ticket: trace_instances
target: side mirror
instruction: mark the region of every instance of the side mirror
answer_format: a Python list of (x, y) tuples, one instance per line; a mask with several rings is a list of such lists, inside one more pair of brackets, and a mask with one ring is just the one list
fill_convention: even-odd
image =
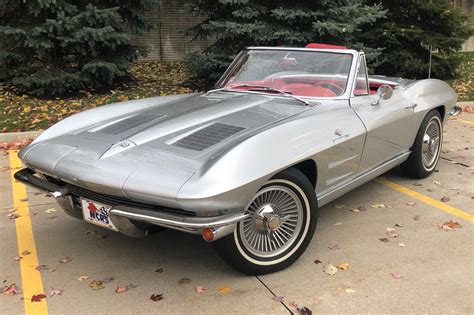
[(374, 106), (379, 105), (380, 101), (382, 100), (386, 100), (390, 99), (393, 95), (393, 89), (391, 86), (387, 85), (381, 85), (377, 90), (378, 99), (377, 101), (372, 103), (371, 105)]

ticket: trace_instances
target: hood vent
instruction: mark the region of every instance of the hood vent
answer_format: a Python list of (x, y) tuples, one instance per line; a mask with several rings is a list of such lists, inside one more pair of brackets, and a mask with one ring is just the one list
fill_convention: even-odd
[(93, 130), (93, 132), (102, 133), (100, 134), (116, 135), (126, 131), (134, 128), (139, 127), (152, 121), (159, 118), (163, 117), (163, 115), (155, 115), (146, 113), (148, 114), (139, 114), (114, 122), (107, 124), (103, 127)]
[(173, 145), (191, 150), (197, 151), (201, 151), (210, 147), (235, 134), (245, 129), (244, 127), (236, 126), (227, 124), (219, 123), (214, 123), (187, 136), (173, 143)]

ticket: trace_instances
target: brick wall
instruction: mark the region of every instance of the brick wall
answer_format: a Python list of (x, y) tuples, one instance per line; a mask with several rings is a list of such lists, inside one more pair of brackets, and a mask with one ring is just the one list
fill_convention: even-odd
[(138, 44), (143, 45), (148, 47), (150, 52), (146, 59), (151, 60), (181, 60), (187, 53), (198, 50), (202, 50), (208, 47), (213, 41), (209, 39), (201, 40), (202, 39), (191, 41), (193, 37), (185, 36), (183, 31), (199, 23), (204, 18), (193, 16), (186, 12), (184, 8), (185, 0), (161, 0), (159, 4), (147, 14), (148, 18), (156, 24), (156, 28), (149, 32), (139, 37), (134, 41)]
[[(458, 7), (463, 10), (465, 14), (469, 17), (469, 22), (468, 22), (472, 29), (473, 27), (474, 29), (474, 0), (453, 0), (454, 4)], [(463, 50), (466, 51), (474, 51), (474, 36), (472, 36), (463, 46)]]

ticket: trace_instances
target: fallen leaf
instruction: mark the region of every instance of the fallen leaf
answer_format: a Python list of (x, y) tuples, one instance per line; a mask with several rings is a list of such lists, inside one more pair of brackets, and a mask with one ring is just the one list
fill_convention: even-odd
[(414, 183), (411, 185), (416, 186), (422, 186), (422, 184), (420, 183)]
[(342, 263), (335, 266), (337, 267), (337, 268), (345, 271), (349, 269), (350, 267), (349, 263)]
[(399, 243), (399, 245), (398, 243), (399, 247), (403, 247), (407, 246), (403, 243)]
[(355, 212), (359, 212), (361, 211), (357, 208), (352, 208), (354, 209), (350, 209), (350, 211)]
[(406, 226), (402, 223), (396, 223), (395, 226), (398, 227), (403, 227)]
[(414, 202), (407, 202), (406, 204), (409, 206), (414, 206), (417, 204)]
[(103, 279), (102, 278), (101, 282), (106, 283), (111, 283), (114, 279), (114, 277), (107, 277)]
[(399, 237), (399, 235), (394, 228), (388, 227), (386, 229), (386, 235), (390, 238), (395, 238)]
[(371, 207), (376, 208), (384, 208), (388, 207), (384, 204), (377, 203), (373, 203), (372, 205), (371, 203)]
[(163, 268), (159, 268), (154, 271), (158, 273), (163, 273), (164, 269)]
[(8, 218), (12, 220), (15, 219), (19, 218), (20, 216), (19, 214), (15, 213), (11, 213), (7, 215)]
[(328, 264), (323, 267), (323, 271), (327, 274), (332, 276), (336, 274), (338, 271), (337, 267), (331, 264)]
[(340, 222), (335, 222), (337, 223), (333, 224), (333, 226), (337, 226), (344, 225)]
[(298, 308), (298, 304), (294, 301), (293, 301), (289, 303), (289, 305), (295, 308)]
[(355, 293), (358, 291), (351, 289), (353, 288), (347, 288), (346, 287), (345, 292), (349, 294)]
[(149, 299), (155, 302), (162, 300), (163, 300), (163, 294), (152, 294)]
[(413, 220), (418, 221), (422, 218), (418, 215), (417, 215), (413, 217)]
[(178, 280), (178, 285), (182, 285), (187, 284), (191, 282), (191, 279), (187, 278), (182, 278)]
[(48, 265), (42, 264), (37, 266), (34, 268), (38, 271), (42, 271), (49, 270), (49, 269)]
[(51, 208), (44, 211), (44, 212), (49, 214), (50, 213), (57, 212), (58, 210), (54, 208)]
[(15, 261), (19, 261), (24, 258), (20, 256), (17, 256), (12, 259)]
[(318, 264), (323, 263), (319, 260), (318, 259), (314, 260), (315, 265), (316, 264)]
[(36, 294), (38, 295), (33, 295), (31, 298), (31, 302), (41, 302), (45, 297), (46, 299), (46, 295), (44, 294)]
[(346, 205), (335, 204), (335, 208), (338, 209), (344, 208), (345, 206)]
[(400, 279), (403, 278), (402, 274), (398, 272), (395, 272), (391, 273), (392, 277), (396, 279)]
[(21, 289), (16, 286), (16, 284), (11, 284), (9, 285), (4, 287), (0, 289), (0, 292), (6, 295), (10, 295), (9, 296), (20, 294), (22, 292)]
[(196, 286), (195, 291), (198, 293), (204, 293), (206, 290), (207, 289), (203, 286)]
[(328, 246), (328, 249), (333, 250), (339, 250), (340, 248), (340, 246), (336, 244)]
[(25, 251), (21, 252), (21, 255), (26, 256), (30, 254), (31, 252), (27, 250), (23, 250)]
[(278, 302), (280, 303), (284, 301), (284, 296), (281, 296), (273, 295), (272, 298), (273, 301)]
[(312, 311), (308, 308), (307, 307), (304, 307), (296, 309), (299, 311), (300, 315), (312, 315)]
[(29, 200), (28, 198), (22, 198), (18, 201), (23, 202), (25, 202)]
[(218, 290), (219, 293), (225, 295), (231, 292), (230, 288), (227, 286), (224, 287), (220, 287)]
[(50, 296), (55, 296), (62, 295), (63, 291), (64, 290), (56, 289), (52, 289), (49, 293)]
[(76, 279), (79, 281), (83, 281), (89, 279), (89, 277), (85, 275), (81, 276)]
[(442, 223), (444, 224), (440, 224), (439, 223), (438, 228), (443, 230), (446, 231), (452, 231), (456, 228), (460, 228), (463, 226), (459, 223), (451, 220), (449, 221)]
[(67, 257), (64, 258), (58, 261), (61, 263), (67, 263), (73, 260), (71, 259), (73, 258), (71, 258), (67, 256)]
[(105, 288), (105, 286), (103, 282), (101, 281), (93, 280), (89, 285), (89, 287), (93, 289), (93, 290), (97, 290)]
[(389, 242), (389, 239), (385, 237), (386, 238), (380, 238), (378, 239), (382, 242)]
[(120, 286), (116, 288), (115, 292), (118, 293), (122, 293), (127, 291), (128, 290), (128, 286), (126, 286), (120, 287)]
[(450, 201), (450, 197), (447, 196), (443, 196), (440, 200), (442, 202), (446, 202)]
[(428, 188), (427, 191), (429, 192), (433, 192), (436, 190)]
[(441, 182), (434, 180), (432, 183), (436, 185), (441, 185)]

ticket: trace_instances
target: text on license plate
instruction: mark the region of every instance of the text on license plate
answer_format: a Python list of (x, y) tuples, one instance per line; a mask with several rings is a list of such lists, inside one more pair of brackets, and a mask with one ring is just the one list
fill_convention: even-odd
[(110, 209), (111, 211), (111, 206), (107, 205), (87, 199), (81, 198), (81, 202), (84, 220), (91, 223), (117, 231), (118, 231), (110, 219), (109, 214)]

